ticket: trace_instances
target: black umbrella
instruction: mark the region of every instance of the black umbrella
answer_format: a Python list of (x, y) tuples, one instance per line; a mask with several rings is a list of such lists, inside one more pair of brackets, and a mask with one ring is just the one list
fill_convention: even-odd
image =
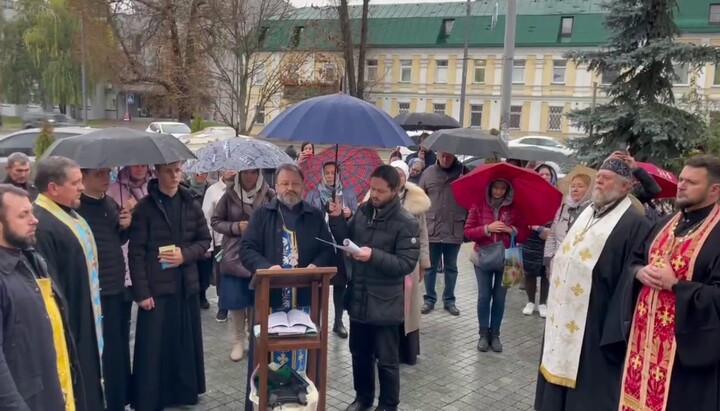
[(447, 115), (439, 113), (402, 113), (394, 117), (395, 122), (407, 131), (424, 130), (435, 131), (435, 130), (459, 128), (461, 127), (460, 123), (453, 118)]
[(428, 149), (439, 153), (442, 152), (460, 155), (476, 156), (485, 158), (496, 157), (500, 157), (505, 158), (509, 157), (508, 148), (506, 144), (501, 140), (500, 136), (493, 136), (489, 132), (474, 128), (458, 128), (437, 131), (431, 134), (421, 145)]
[(135, 165), (142, 165), (167, 164), (196, 158), (194, 154), (181, 142), (174, 135), (153, 133), (118, 127), (113, 127), (85, 134), (58, 140), (50, 146), (43, 156), (63, 156), (74, 160), (80, 167), (93, 169)]
[(508, 148), (510, 158), (529, 161), (551, 161), (560, 163), (564, 163), (570, 160), (568, 156), (560, 152), (546, 149), (541, 147), (531, 146), (516, 146)]

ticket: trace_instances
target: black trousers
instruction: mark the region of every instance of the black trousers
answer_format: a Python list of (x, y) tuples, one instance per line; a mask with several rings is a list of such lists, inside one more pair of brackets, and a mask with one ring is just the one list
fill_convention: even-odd
[(206, 259), (197, 260), (197, 264), (200, 290), (203, 296), (205, 292), (210, 286), (211, 280), (213, 273), (213, 264), (214, 258), (210, 257)]
[(117, 295), (107, 296), (101, 296), (101, 301), (104, 345), (102, 361), (107, 411), (123, 411), (130, 402), (130, 383), (131, 377), (130, 344), (129, 336), (130, 330), (132, 301), (126, 301), (125, 292)]
[(400, 384), (399, 363), (399, 334), (397, 325), (383, 326), (359, 323), (351, 319), (349, 342), (352, 359), (354, 386), (356, 393), (356, 401), (369, 408), (374, 402), (375, 394), (375, 365), (377, 365), (380, 387), (379, 405), (383, 410), (396, 411), (399, 403)]

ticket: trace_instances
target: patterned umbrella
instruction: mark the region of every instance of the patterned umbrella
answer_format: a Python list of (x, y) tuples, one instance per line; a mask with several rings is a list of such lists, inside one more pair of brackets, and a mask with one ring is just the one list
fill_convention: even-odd
[(358, 199), (362, 199), (369, 188), (370, 180), (370, 176), (375, 169), (384, 163), (376, 151), (372, 149), (347, 146), (339, 146), (337, 149), (337, 161), (336, 158), (336, 147), (331, 147), (314, 156), (300, 165), (305, 175), (306, 191), (308, 192), (315, 188), (321, 181), (322, 177), (322, 164), (332, 161), (337, 163), (341, 182), (345, 190), (350, 189), (356, 194)]
[(637, 162), (637, 166), (642, 168), (648, 172), (658, 184), (661, 188), (661, 191), (655, 198), (659, 199), (664, 198), (675, 198), (677, 193), (678, 178), (671, 172), (662, 169), (651, 163)]
[(257, 169), (273, 169), (283, 164), (293, 163), (292, 159), (275, 145), (267, 142), (250, 138), (239, 137), (229, 140), (215, 142), (199, 150), (196, 155), (198, 159), (194, 161), (188, 161), (183, 169), (187, 173), (205, 173), (226, 170), (239, 171)]

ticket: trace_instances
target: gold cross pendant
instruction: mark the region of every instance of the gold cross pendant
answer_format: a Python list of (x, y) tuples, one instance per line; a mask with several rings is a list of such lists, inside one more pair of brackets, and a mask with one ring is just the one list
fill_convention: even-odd
[(584, 233), (583, 231), (575, 236), (573, 243), (573, 246), (575, 246), (585, 240)]

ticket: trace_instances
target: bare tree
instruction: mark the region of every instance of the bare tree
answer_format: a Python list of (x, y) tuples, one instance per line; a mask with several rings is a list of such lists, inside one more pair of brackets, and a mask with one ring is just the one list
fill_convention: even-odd
[(360, 30), (360, 42), (358, 50), (358, 55), (357, 66), (355, 60), (355, 47), (352, 37), (352, 28), (348, 4), (348, 0), (340, 0), (338, 7), (338, 13), (341, 37), (339, 45), (342, 49), (345, 62), (345, 70), (348, 88), (348, 94), (360, 98), (365, 98), (365, 70), (367, 46), (369, 4), (369, 0), (363, 0)]
[(206, 11), (209, 0), (188, 0), (184, 1), (164, 0), (111, 0), (106, 4), (108, 12), (107, 18), (121, 52), (118, 70), (120, 80), (127, 84), (142, 84), (150, 86), (161, 86), (164, 90), (164, 101), (172, 107), (180, 121), (189, 122), (194, 111), (210, 101), (207, 63), (200, 40), (204, 27), (209, 23)]
[(257, 111), (263, 109), (277, 96), (283, 91), (283, 87), (299, 75), (310, 52), (288, 44), (288, 49), (281, 53), (272, 53), (265, 50), (265, 43), (270, 37), (279, 36), (292, 42), (293, 36), (299, 36), (299, 33), (289, 32), (276, 22), (284, 20), (292, 10), (292, 6), (281, 0), (208, 0), (208, 15), (213, 24), (205, 27), (203, 34), (203, 41), (206, 46), (205, 53), (211, 62), (210, 74), (217, 90), (213, 105), (216, 113), (222, 121), (234, 128), (238, 134), (248, 134), (257, 121)]

